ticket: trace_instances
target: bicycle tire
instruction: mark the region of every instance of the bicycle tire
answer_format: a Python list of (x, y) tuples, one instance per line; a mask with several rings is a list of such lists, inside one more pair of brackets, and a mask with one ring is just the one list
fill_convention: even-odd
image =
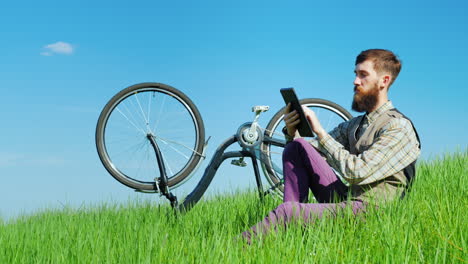
[[(175, 188), (184, 182), (201, 161), (205, 142), (205, 132), (203, 120), (195, 104), (183, 93), (175, 88), (165, 84), (148, 82), (132, 85), (122, 90), (110, 99), (103, 109), (97, 122), (95, 138), (96, 146), (99, 157), (106, 170), (117, 180), (121, 183), (136, 190), (153, 191), (158, 189), (155, 180), (140, 179), (135, 175), (128, 175), (112, 157), (106, 144), (106, 137), (110, 137), (106, 131), (110, 118), (118, 118), (118, 112), (123, 116), (138, 130), (138, 124), (136, 125), (130, 119), (117, 108), (121, 104), (125, 107), (124, 101), (128, 103), (132, 97), (137, 99), (142, 115), (146, 122), (146, 126), (151, 132), (150, 118), (154, 116), (157, 118), (167, 109), (163, 109), (165, 101), (173, 102), (174, 107), (180, 108), (191, 116), (186, 118), (188, 123), (193, 122), (193, 128), (195, 135), (193, 136), (194, 144), (187, 148), (192, 150), (192, 154), (187, 154), (187, 162), (180, 161), (180, 170), (168, 176), (168, 187)], [(151, 97), (163, 96), (164, 100), (157, 116), (150, 113), (151, 101)], [(140, 104), (138, 96), (148, 96), (149, 105), (148, 108), (148, 116), (146, 121), (145, 112)], [(150, 141), (146, 139), (146, 144), (143, 135), (138, 135), (139, 139), (149, 151)], [(156, 157), (153, 150), (153, 157), (148, 157), (148, 164), (152, 158), (155, 165), (150, 166), (157, 166)], [(161, 140), (167, 145), (173, 143), (166, 140)], [(157, 124), (153, 126), (155, 130), (161, 120), (157, 119)], [(182, 148), (173, 144), (172, 149)], [(139, 146), (135, 153), (143, 147)], [(137, 137), (132, 134), (132, 139)], [(183, 154), (181, 150), (178, 151)]]
[[(272, 160), (272, 153), (271, 149), (272, 145), (265, 141), (260, 145), (260, 149), (263, 156), (262, 169), (264, 175), (270, 185), (278, 195), (282, 196), (284, 191), (282, 180), (282, 164), (276, 164)], [(351, 120), (352, 116), (349, 112), (339, 105), (327, 100), (315, 98), (308, 98), (300, 100), (301, 105), (304, 105), (308, 107), (314, 107), (328, 110), (335, 114), (342, 119), (341, 121)], [(276, 135), (276, 137), (285, 138), (281, 130), (283, 125), (279, 130), (280, 124), (283, 119), (285, 107), (283, 107), (272, 117), (267, 126), (265, 132), (265, 137), (272, 137)], [(280, 146), (281, 151), (280, 155), (282, 155), (282, 150)]]

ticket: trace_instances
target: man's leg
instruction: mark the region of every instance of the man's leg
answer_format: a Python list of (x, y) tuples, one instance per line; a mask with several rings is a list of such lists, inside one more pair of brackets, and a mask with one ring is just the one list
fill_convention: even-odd
[[(265, 234), (269, 232), (271, 228), (282, 226), (286, 227), (289, 222), (301, 220), (305, 223), (311, 223), (316, 219), (321, 218), (325, 212), (333, 216), (348, 206), (351, 206), (354, 214), (364, 211), (365, 205), (360, 201), (343, 201), (346, 197), (347, 188), (335, 174), (323, 157), (305, 139), (297, 139), (288, 144), (283, 153), (283, 174), (285, 178), (284, 203), (280, 205), (272, 211), (260, 222), (255, 225), (249, 230), (242, 233), (242, 237), (250, 243), (251, 236), (255, 236), (261, 233)], [(319, 203), (299, 203), (307, 200), (309, 187)], [(336, 194), (343, 202), (335, 203), (331, 203)]]
[(260, 234), (267, 234), (271, 228), (275, 229), (280, 226), (286, 228), (288, 223), (300, 220), (307, 224), (312, 223), (317, 219), (320, 219), (323, 215), (325, 213), (331, 216), (336, 216), (339, 212), (344, 210), (347, 207), (351, 206), (352, 210), (355, 215), (365, 210), (365, 204), (360, 201), (347, 201), (339, 203), (308, 203), (286, 202), (280, 205), (275, 209), (269, 213), (267, 217), (262, 221), (253, 226), (248, 230), (242, 233), (241, 235), (250, 245), (252, 237), (258, 236)]
[(311, 189), (318, 202), (331, 202), (335, 194), (343, 200), (345, 199), (347, 188), (335, 174), (332, 169), (325, 160), (314, 147), (304, 139), (300, 138), (289, 143), (286, 147), (283, 153), (283, 173), (285, 181), (284, 192), (284, 202), (307, 202), (309, 188)]

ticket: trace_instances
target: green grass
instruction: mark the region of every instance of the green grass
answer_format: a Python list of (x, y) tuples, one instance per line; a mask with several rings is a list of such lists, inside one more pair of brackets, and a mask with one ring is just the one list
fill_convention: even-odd
[(468, 152), (449, 155), (429, 162), (419, 162), (417, 179), (410, 194), (404, 200), (389, 204), (377, 210), (368, 212), (364, 217), (353, 217), (349, 214), (335, 219), (325, 218), (304, 229), (294, 224), (286, 231), (280, 231), (256, 240), (249, 246), (234, 238), (264, 217), (268, 211), (276, 207), (279, 202), (269, 198), (264, 203), (259, 202), (255, 192), (239, 193), (221, 196), (199, 203), (188, 214), (176, 216), (168, 206), (160, 206), (145, 202), (134, 201), (124, 205), (105, 204), (96, 207), (45, 211), (31, 216), (24, 216), (8, 222), (0, 221), (0, 263), (338, 263), (464, 263), (468, 262), (467, 243), (468, 227), (467, 223), (468, 201)]

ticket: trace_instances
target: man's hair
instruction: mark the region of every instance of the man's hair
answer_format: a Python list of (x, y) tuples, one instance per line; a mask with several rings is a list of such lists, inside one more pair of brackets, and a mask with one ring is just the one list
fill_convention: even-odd
[(362, 51), (356, 58), (355, 66), (356, 65), (368, 60), (372, 61), (374, 64), (374, 69), (378, 74), (385, 73), (389, 73), (392, 77), (391, 81), (388, 87), (390, 87), (394, 81), (397, 77), (402, 67), (402, 63), (396, 55), (392, 52), (388, 50), (382, 49), (367, 49), (369, 50)]

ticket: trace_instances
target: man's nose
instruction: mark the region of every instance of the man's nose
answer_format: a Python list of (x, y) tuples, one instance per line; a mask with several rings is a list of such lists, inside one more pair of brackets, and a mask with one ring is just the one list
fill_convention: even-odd
[(361, 85), (360, 79), (357, 75), (354, 80), (353, 84), (359, 86)]

